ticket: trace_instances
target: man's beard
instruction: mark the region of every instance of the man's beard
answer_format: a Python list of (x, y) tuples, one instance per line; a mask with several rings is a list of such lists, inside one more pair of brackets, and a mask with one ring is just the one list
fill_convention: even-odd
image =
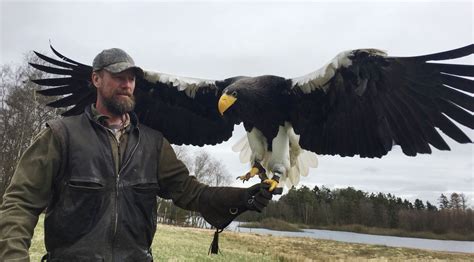
[(110, 113), (117, 115), (122, 115), (129, 112), (133, 111), (135, 106), (135, 97), (132, 95), (126, 99), (115, 99), (114, 100), (115, 96), (109, 97), (111, 98), (103, 97), (103, 103), (104, 105)]

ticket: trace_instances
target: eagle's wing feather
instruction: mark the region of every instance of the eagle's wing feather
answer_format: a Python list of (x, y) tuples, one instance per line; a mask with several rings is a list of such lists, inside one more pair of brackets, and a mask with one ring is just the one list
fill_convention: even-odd
[(41, 59), (50, 64), (51, 65), (43, 65), (32, 63), (29, 65), (41, 71), (61, 77), (59, 77), (44, 79), (32, 79), (32, 81), (38, 85), (55, 88), (50, 88), (37, 90), (38, 93), (47, 96), (62, 96), (61, 98), (48, 104), (49, 107), (62, 108), (71, 107), (61, 115), (66, 116), (75, 115), (83, 112), (84, 107), (96, 101), (96, 94), (94, 89), (91, 84), (91, 79), (92, 67), (81, 64), (65, 57), (59, 53), (51, 46), (54, 53), (65, 61), (60, 61), (41, 54), (37, 52), (33, 52)]
[(135, 112), (139, 115), (140, 120), (147, 125), (162, 132), (169, 141), (174, 144), (189, 144), (201, 146), (207, 144), (215, 144), (225, 141), (231, 137), (234, 126), (238, 121), (230, 118), (223, 118), (218, 111), (217, 107), (218, 101), (223, 89), (239, 78), (232, 78), (221, 81), (206, 80), (173, 76), (167, 74), (145, 71), (145, 75), (143, 79), (137, 79), (137, 88), (135, 94), (137, 101)]
[[(218, 81), (179, 77), (145, 70), (145, 76), (136, 80), (135, 96), (136, 100), (136, 112), (141, 122), (162, 132), (169, 141), (174, 144), (189, 144), (201, 146), (207, 144), (215, 144), (226, 140), (231, 137), (236, 120), (222, 118), (218, 113), (217, 104), (219, 97), (225, 87), (235, 81), (239, 77)], [(64, 116), (81, 114), (85, 107), (96, 101), (96, 91), (91, 82), (92, 67), (75, 61), (61, 54), (51, 47), (53, 51), (62, 61), (54, 59), (36, 52), (37, 56), (49, 64), (45, 65), (30, 63), (34, 68), (60, 77), (31, 80), (39, 85), (53, 88), (46, 88), (38, 90), (40, 94), (48, 96), (62, 96), (57, 100), (47, 105), (57, 108), (68, 108)]]
[(474, 97), (474, 81), (465, 77), (474, 77), (474, 66), (447, 64), (429, 61), (443, 60), (463, 57), (474, 53), (474, 44), (458, 49), (428, 55), (412, 57), (389, 57), (381, 50), (369, 49), (353, 50), (339, 54), (335, 59), (319, 70), (304, 76), (292, 79), (290, 120), (296, 133), (300, 135), (300, 145), (304, 148), (320, 154), (339, 155), (343, 156), (380, 157), (390, 151), (393, 145), (400, 145), (404, 153), (411, 156), (421, 153), (431, 153), (430, 145), (441, 150), (449, 150), (449, 146), (438, 132), (437, 128), (459, 143), (471, 143), (470, 139), (453, 121), (472, 129), (474, 128)]

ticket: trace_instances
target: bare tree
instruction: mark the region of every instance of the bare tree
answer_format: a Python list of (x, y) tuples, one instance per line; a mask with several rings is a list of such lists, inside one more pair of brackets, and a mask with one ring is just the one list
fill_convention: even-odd
[(468, 205), (468, 201), (464, 193), (461, 193), (459, 194), (461, 205), (462, 210), (465, 211)]
[(220, 186), (229, 185), (231, 182), (230, 175), (226, 169), (224, 165), (204, 151), (200, 151), (195, 155), (193, 163), (193, 175), (201, 182), (213, 186)]
[(457, 210), (461, 209), (461, 199), (459, 194), (455, 192), (453, 192), (450, 197), (450, 200), (449, 205), (451, 209), (453, 209)]
[(0, 82), (1, 98), (0, 107), (0, 134), (2, 138), (0, 145), (0, 196), (2, 196), (10, 182), (18, 161), (24, 151), (44, 127), (46, 121), (56, 117), (56, 110), (45, 106), (45, 104), (53, 99), (45, 97), (36, 94), (35, 90), (39, 89), (39, 86), (30, 81), (30, 79), (36, 79), (45, 77), (45, 74), (33, 69), (27, 65), (27, 62), (32, 62), (39, 63), (39, 59), (31, 55), (25, 57), (23, 64), (19, 66), (9, 65), (2, 65), (0, 68), (1, 75)]
[(173, 150), (174, 150), (177, 157), (179, 159), (184, 162), (184, 163), (191, 171), (193, 161), (192, 156), (189, 152), (189, 150), (187, 146), (181, 146), (173, 145)]
[(179, 146), (173, 145), (173, 148), (176, 154), (177, 158), (184, 162), (190, 172), (190, 174), (195, 176), (197, 180), (208, 185), (215, 186), (222, 186), (229, 185), (231, 181), (230, 175), (225, 166), (207, 152), (202, 150), (192, 153), (190, 149), (186, 146)]

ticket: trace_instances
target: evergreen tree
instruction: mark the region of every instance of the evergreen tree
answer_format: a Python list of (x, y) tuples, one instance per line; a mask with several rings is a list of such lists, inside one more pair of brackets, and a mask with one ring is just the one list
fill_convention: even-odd
[(437, 211), (437, 210), (436, 206), (432, 205), (429, 201), (426, 201), (426, 209), (431, 212), (432, 211)]
[(452, 209), (458, 210), (461, 209), (462, 205), (461, 197), (457, 193), (453, 192), (450, 197), (449, 206)]
[(449, 202), (447, 198), (444, 194), (440, 194), (442, 195), (438, 198), (439, 208), (442, 209), (448, 209), (449, 207)]
[(422, 203), (424, 202), (419, 199), (416, 199), (414, 203), (414, 206), (416, 210), (424, 210), (425, 208), (424, 204)]

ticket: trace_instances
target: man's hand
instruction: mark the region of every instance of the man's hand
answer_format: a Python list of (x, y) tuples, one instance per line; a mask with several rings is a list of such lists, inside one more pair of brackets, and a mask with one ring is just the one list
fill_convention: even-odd
[(246, 207), (249, 210), (261, 212), (267, 206), (273, 195), (269, 190), (270, 186), (271, 185), (263, 183), (259, 183), (254, 185), (246, 190), (245, 199), (244, 199)]
[(273, 195), (282, 193), (282, 188), (277, 188), (271, 192), (269, 190), (270, 184), (260, 183), (247, 188), (227, 187), (206, 187), (201, 194), (200, 198), (199, 211), (206, 221), (215, 227), (221, 229), (225, 227), (240, 214), (248, 210), (261, 212), (267, 206)]

